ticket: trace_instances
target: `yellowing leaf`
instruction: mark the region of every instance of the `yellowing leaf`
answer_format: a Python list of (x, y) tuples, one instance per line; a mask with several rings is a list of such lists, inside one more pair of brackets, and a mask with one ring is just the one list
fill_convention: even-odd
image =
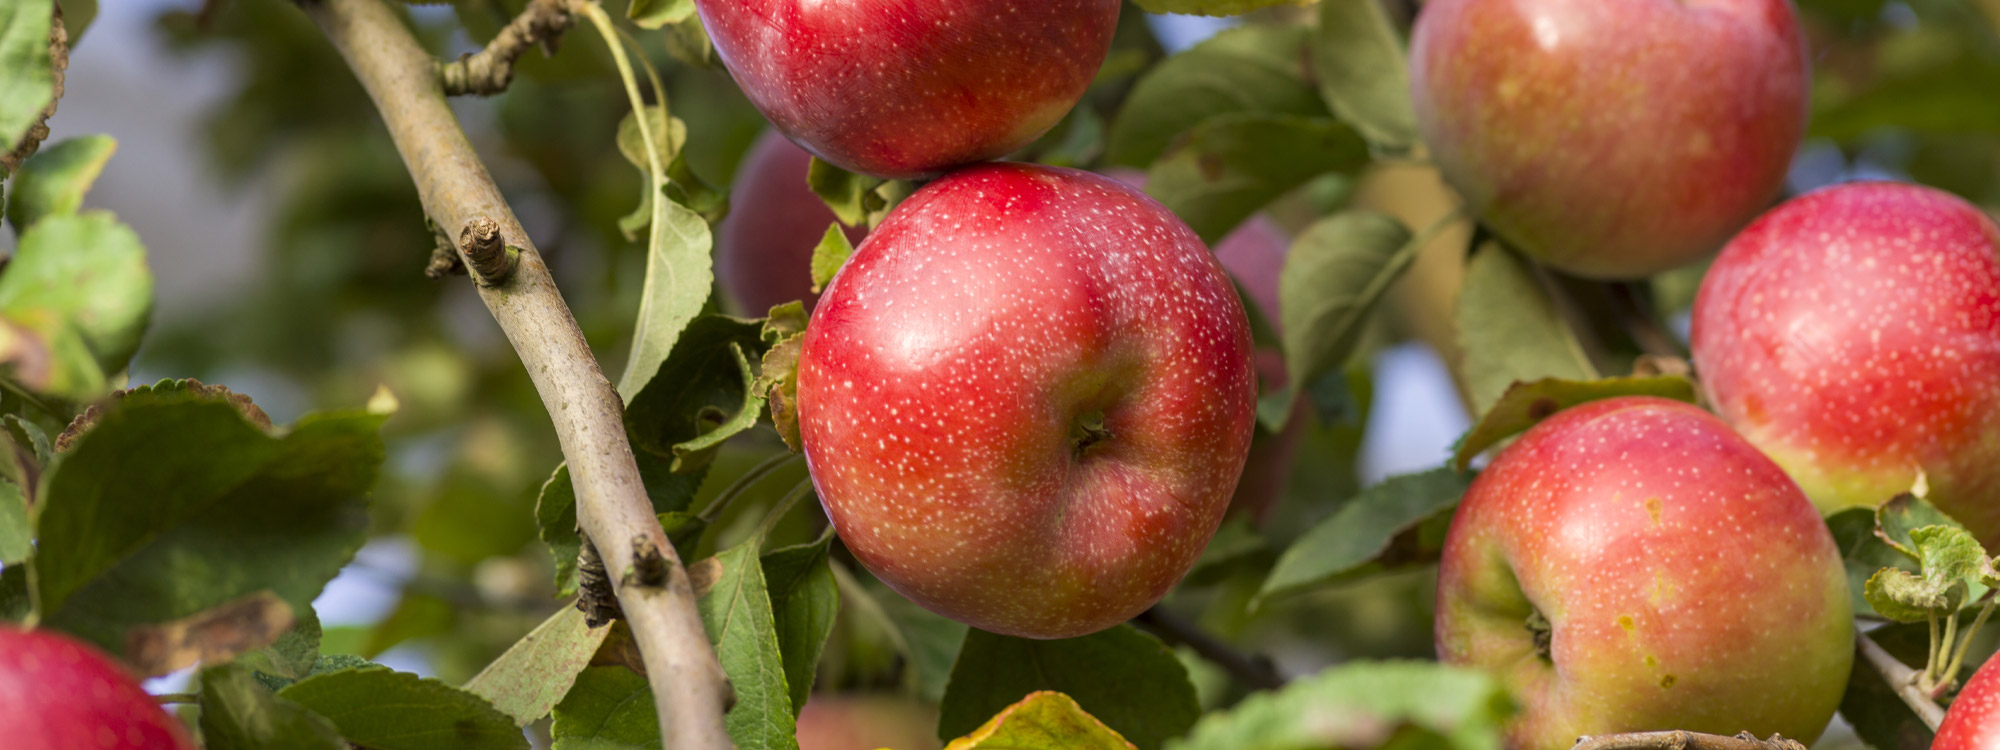
[(1054, 691), (1039, 691), (1006, 708), (974, 732), (951, 742), (945, 750), (1119, 750), (1132, 750), (1135, 746), (1085, 711), (1070, 696)]

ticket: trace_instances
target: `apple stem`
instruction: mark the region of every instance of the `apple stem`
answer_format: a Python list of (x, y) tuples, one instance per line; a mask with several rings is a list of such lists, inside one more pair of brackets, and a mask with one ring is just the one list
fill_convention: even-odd
[(786, 450), (767, 458), (747, 471), (723, 490), (697, 515), (703, 522), (712, 524), (723, 511), (750, 488), (767, 476), (799, 459), (799, 455)]
[(1268, 690), (1280, 688), (1288, 681), (1278, 672), (1267, 656), (1243, 652), (1184, 618), (1160, 606), (1154, 606), (1133, 619), (1131, 623), (1174, 645), (1184, 645), (1211, 662), (1221, 667), (1240, 683), (1253, 689)]
[(1774, 734), (1768, 739), (1760, 740), (1748, 732), (1732, 736), (1715, 735), (1678, 730), (1581, 737), (1571, 750), (1807, 750), (1804, 744)]
[(1934, 695), (1938, 694), (1936, 688), (1947, 679), (1945, 673), (1947, 657), (1953, 653), (1957, 635), (1957, 613), (1954, 612), (1944, 618), (1943, 638), (1935, 643), (1936, 654), (1932, 664), (1927, 665), (1926, 678), (1929, 684), (1925, 686)]
[(780, 520), (785, 516), (808, 494), (813, 490), (813, 486), (809, 478), (798, 482), (769, 512), (759, 526), (756, 536), (761, 539), (767, 537)]
[(1864, 634), (1856, 632), (1856, 649), (1861, 659), (1878, 672), (1897, 694), (1931, 730), (1935, 730), (1943, 720), (1944, 711), (1932, 697), (1918, 687), (1919, 673), (1902, 662)]
[[(1954, 682), (1959, 671), (1962, 667), (1972, 641), (1991, 615), (2000, 599), (1996, 599), (1994, 592), (1990, 591), (1984, 598), (1986, 602), (1975, 619), (1958, 641), (1951, 659), (1938, 680), (1938, 685), (1949, 685)], [(1946, 647), (1952, 646), (1948, 641)]]

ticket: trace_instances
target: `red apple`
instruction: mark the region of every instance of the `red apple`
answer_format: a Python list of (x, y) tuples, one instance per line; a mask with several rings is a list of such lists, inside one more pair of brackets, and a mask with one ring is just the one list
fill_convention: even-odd
[(951, 167), (997, 158), (1026, 145), (1055, 125), (1085, 93), (1109, 51), (1120, 8), (1120, 0), (872, 0), (696, 0), (700, 16), (717, 53), (752, 103), (781, 131), (813, 153), (848, 170), (889, 178), (914, 178), (932, 175)]
[(1989, 750), (2000, 746), (2000, 709), (2000, 679), (2000, 659), (1989, 658), (1988, 662), (1976, 672), (1953, 699), (1942, 723), (1938, 727), (1930, 750)]
[(1880, 182), (1840, 185), (1801, 196), (1761, 218), (1730, 243), (1704, 278), (1693, 309), (1693, 355), (1709, 400), (1726, 420), (1787, 470), (1824, 512), (1854, 505), (1875, 505), (1911, 487), (1920, 474), (1927, 478), (1931, 502), (1966, 525), (1986, 545), (2000, 544), (2000, 387), (2000, 229), (1971, 204), (1944, 193), (1919, 186)]
[(1686, 403), (1649, 397), (1623, 397), (1576, 406), (1540, 423), (1499, 454), (1470, 487), (1448, 533), (1440, 568), (1435, 635), (1441, 661), (1487, 669), (1502, 678), (1525, 708), (1509, 729), (1508, 745), (1516, 750), (1564, 750), (1583, 735), (1677, 729), (1731, 735), (1744, 731), (1810, 742), (1822, 732), (1840, 702), (1854, 651), (1849, 590), (1839, 552), (1818, 513), (1781, 469), (1712, 415)]
[(137, 684), (134, 678), (93, 647), (46, 630), (23, 630), (0, 624), (0, 739), (0, 744), (12, 750), (74, 750), (80, 748), (148, 750), (194, 750), (186, 729)]
[[(731, 191), (731, 211), (719, 229), (716, 257), (717, 275), (727, 299), (741, 315), (763, 316), (775, 305), (802, 299), (810, 312), (818, 298), (812, 291), (810, 263), (815, 249), (837, 217), (806, 184), (810, 155), (774, 131), (766, 131), (751, 148), (739, 169)], [(851, 242), (858, 243), (867, 235), (864, 228), (848, 227), (843, 230)]]
[(805, 335), (798, 373), (798, 408), (805, 451), (818, 494), (846, 547), (883, 582), (935, 612), (993, 632), (1039, 638), (1078, 637), (1123, 622), (1157, 601), (1186, 573), (1213, 535), (1242, 471), (1254, 424), (1255, 377), (1246, 315), (1224, 270), (1193, 232), (1168, 210), (1132, 187), (1092, 173), (1022, 164), (988, 164), (953, 172), (907, 198), (867, 239), (826, 291)]
[(796, 735), (800, 750), (936, 750), (942, 745), (936, 737), (937, 709), (911, 699), (886, 695), (836, 695), (814, 694), (798, 715)]
[(1789, 0), (1434, 0), (1425, 5), (1413, 29), (1410, 76), (1419, 131), (1444, 175), (1495, 232), (1542, 262), (1575, 274), (1604, 278), (1635, 278), (1682, 266), (1716, 249), (1776, 197), (1804, 133), (1810, 71), (1797, 17)]

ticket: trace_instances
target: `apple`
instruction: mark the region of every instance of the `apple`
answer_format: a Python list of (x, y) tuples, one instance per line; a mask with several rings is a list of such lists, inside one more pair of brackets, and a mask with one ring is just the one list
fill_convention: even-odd
[(906, 698), (889, 695), (841, 695), (813, 694), (797, 717), (796, 735), (800, 750), (877, 750), (884, 747), (899, 750), (938, 750), (940, 743), (935, 736), (939, 713), (934, 707)]
[(1687, 264), (1715, 250), (1775, 198), (1805, 130), (1810, 69), (1797, 16), (1789, 0), (1433, 0), (1424, 5), (1414, 27), (1410, 56), (1411, 91), (1418, 129), (1445, 177), (1496, 234), (1553, 268), (1595, 278), (1638, 278)]
[(953, 172), (915, 192), (880, 224), (830, 283), (804, 335), (797, 378), (800, 429), (812, 479), (833, 525), (854, 556), (887, 585), (934, 612), (992, 632), (1035, 638), (1077, 637), (1121, 623), (1156, 602), (1186, 573), (1211, 538), (1239, 481), (1254, 428), (1256, 384), (1248, 319), (1227, 274), (1195, 234), (1167, 209), (1130, 186), (1088, 172), (1023, 164), (986, 164)]
[(821, 158), (851, 171), (894, 179), (928, 177), (951, 167), (998, 158), (1028, 144), (1055, 125), (1084, 94), (1108, 54), (1120, 11), (1120, 0), (926, 0), (696, 0), (701, 19), (716, 52), (751, 102), (784, 134)]
[(1839, 551), (1818, 513), (1782, 470), (1715, 416), (1680, 401), (1635, 396), (1596, 401), (1563, 411), (1535, 426), (1499, 454), (1469, 488), (1447, 534), (1439, 575), (1435, 640), (1441, 661), (1485, 669), (1501, 677), (1524, 708), (1507, 730), (1513, 750), (1562, 750), (1584, 735), (1677, 729), (1728, 735), (1744, 731), (1810, 742), (1822, 732), (1841, 701), (1855, 645), (1848, 586)]
[(1989, 750), (2000, 745), (2000, 703), (2000, 659), (1989, 658), (1988, 662), (1977, 671), (1958, 693), (1950, 705), (1931, 745), (1931, 750)]
[[(837, 217), (806, 183), (811, 155), (769, 129), (752, 146), (739, 169), (731, 191), (731, 210), (719, 229), (716, 256), (717, 275), (726, 298), (739, 313), (760, 318), (776, 305), (802, 299), (809, 313), (818, 299), (811, 289), (811, 259), (815, 249)], [(857, 244), (866, 236), (865, 228), (843, 227), (849, 241)]]
[(0, 624), (0, 737), (7, 738), (0, 743), (13, 750), (71, 750), (77, 748), (129, 748), (133, 750), (191, 750), (195, 747), (185, 728), (138, 685), (134, 678), (93, 647), (47, 630), (24, 630)]
[(1694, 360), (1709, 401), (1735, 428), (1785, 468), (1823, 511), (1882, 502), (1926, 479), (1930, 501), (1965, 525), (1987, 546), (2000, 544), (2000, 235), (1994, 222), (1965, 201), (1928, 187), (1863, 181), (1818, 190), (1788, 202), (1756, 221), (1729, 244), (1706, 274), (1693, 307), (1692, 344)]

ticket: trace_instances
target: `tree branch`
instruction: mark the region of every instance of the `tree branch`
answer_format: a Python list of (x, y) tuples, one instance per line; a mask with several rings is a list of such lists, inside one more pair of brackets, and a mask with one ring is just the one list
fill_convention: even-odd
[(511, 83), (514, 63), (532, 46), (542, 44), (546, 53), (553, 54), (554, 41), (572, 25), (573, 20), (568, 12), (566, 0), (531, 0), (519, 15), (502, 29), (484, 49), (448, 63), (437, 63), (438, 75), (446, 96), (471, 95), (487, 96), (503, 92)]
[(659, 575), (611, 575), (621, 607), (644, 655), (666, 747), (688, 750), (726, 750), (732, 746), (722, 723), (733, 693), (706, 636), (686, 572), (657, 521), (623, 429), (621, 400), (601, 371), (545, 265), (449, 109), (434, 61), (384, 0), (311, 0), (300, 4), (339, 49), (373, 99), (418, 188), (427, 214), (450, 234), (483, 217), (496, 223), (506, 244), (519, 248), (516, 268), (504, 284), (477, 287), (481, 297), (520, 356), (551, 417), (575, 485), (580, 524), (612, 572), (648, 568)]
[(1276, 689), (1286, 684), (1285, 678), (1278, 673), (1268, 657), (1258, 654), (1246, 654), (1198, 627), (1193, 623), (1159, 606), (1155, 606), (1135, 617), (1133, 623), (1172, 644), (1185, 645), (1206, 659), (1221, 667), (1243, 685), (1260, 690)]
[(1570, 750), (1808, 750), (1804, 744), (1775, 735), (1765, 740), (1759, 740), (1747, 732), (1732, 737), (1676, 730), (1668, 731), (1604, 735), (1580, 738)]
[(1858, 654), (1867, 664), (1880, 674), (1896, 693), (1930, 729), (1935, 730), (1943, 720), (1944, 710), (1916, 684), (1920, 675), (1864, 634), (1857, 633), (1856, 640)]

